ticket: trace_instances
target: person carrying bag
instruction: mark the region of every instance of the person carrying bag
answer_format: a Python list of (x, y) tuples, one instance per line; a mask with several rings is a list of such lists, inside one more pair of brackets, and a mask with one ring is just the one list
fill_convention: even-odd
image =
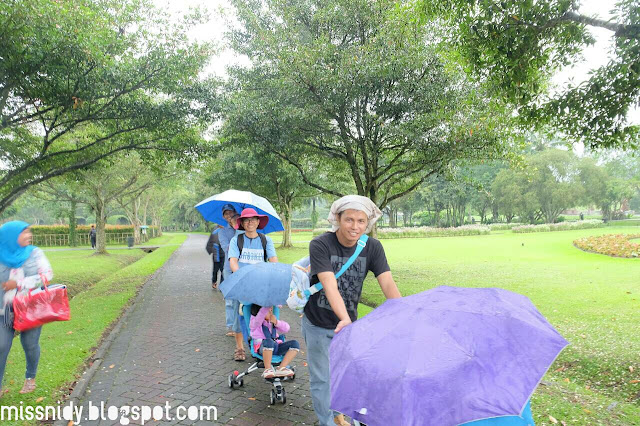
[[(2, 309), (0, 309), (0, 397), (9, 391), (1, 387), (8, 356), (12, 345), (15, 331), (14, 326), (14, 315), (12, 307), (17, 293), (21, 297), (33, 289), (38, 288), (50, 281), (53, 276), (51, 266), (42, 250), (32, 245), (32, 235), (27, 223), (19, 221), (12, 221), (0, 226), (0, 297), (2, 301)], [(26, 369), (24, 385), (20, 391), (21, 394), (33, 392), (36, 387), (35, 381), (40, 355), (40, 349), (39, 340), (42, 327), (37, 326), (20, 331), (20, 340), (26, 357)]]

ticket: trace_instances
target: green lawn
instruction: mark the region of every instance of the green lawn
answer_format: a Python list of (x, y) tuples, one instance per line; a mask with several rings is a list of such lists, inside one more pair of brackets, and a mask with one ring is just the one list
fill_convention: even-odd
[[(529, 234), (502, 233), (485, 236), (396, 240), (382, 240), (396, 281), (404, 296), (440, 285), (475, 287), (500, 287), (526, 295), (571, 344), (561, 355), (545, 378), (551, 384), (540, 386), (533, 399), (533, 410), (539, 423), (549, 423), (549, 415), (568, 424), (640, 424), (640, 384), (631, 382), (640, 378), (640, 339), (636, 333), (640, 317), (640, 261), (633, 259), (621, 259), (583, 252), (573, 247), (572, 240), (582, 236), (609, 233), (634, 233), (634, 228), (609, 228)], [(373, 306), (383, 302), (384, 298), (376, 282), (370, 276), (363, 292), (363, 302)]]
[[(552, 367), (533, 397), (532, 405), (537, 425), (551, 424), (550, 416), (569, 425), (621, 425), (640, 424), (640, 381), (640, 357), (640, 340), (636, 332), (640, 317), (640, 260), (614, 258), (583, 252), (573, 247), (572, 240), (584, 236), (611, 233), (635, 233), (638, 229), (630, 227), (524, 234), (505, 231), (483, 236), (382, 240), (395, 279), (404, 296), (442, 285), (477, 287), (500, 287), (527, 295), (552, 324), (571, 342)], [(165, 261), (176, 246), (162, 248), (123, 269), (117, 265), (127, 261), (124, 257), (137, 255), (138, 251), (114, 251), (107, 257), (81, 255), (77, 252), (49, 252), (56, 275), (55, 282), (78, 282), (100, 269), (118, 270), (72, 300), (73, 321), (48, 325), (43, 332), (43, 360), (38, 376), (39, 390), (23, 400), (28, 404), (43, 396), (43, 405), (58, 397), (55, 392), (74, 375), (97, 343), (102, 330), (113, 321), (144, 279)], [(21, 350), (12, 350), (5, 381), (13, 389), (21, 385), (24, 369), (24, 356)], [(374, 278), (370, 276), (365, 283), (362, 302), (373, 306), (383, 303), (384, 299)], [(300, 243), (290, 249), (277, 249), (280, 261), (290, 263), (308, 254), (308, 243)], [(165, 244), (177, 244), (187, 236), (168, 236)], [(294, 234), (294, 241), (309, 241), (312, 235)], [(9, 396), (2, 404), (19, 403), (19, 399)], [(94, 271), (88, 262), (106, 262)], [(360, 305), (360, 316), (371, 310), (366, 305)], [(98, 311), (94, 308), (97, 303), (104, 308)]]
[(107, 276), (123, 268), (141, 258), (146, 254), (140, 250), (125, 251), (121, 250), (114, 251), (108, 255), (102, 256), (95, 255), (93, 251), (49, 251), (45, 249), (45, 254), (51, 263), (54, 274), (53, 283), (64, 284), (68, 286), (68, 291), (70, 298), (85, 290)]
[[(583, 236), (610, 233), (635, 233), (638, 229), (633, 227), (607, 228), (527, 234), (516, 234), (506, 231), (484, 236), (450, 237), (392, 240), (382, 240), (394, 277), (403, 295), (413, 294), (440, 285), (475, 287), (499, 287), (527, 295), (543, 314), (571, 344), (560, 356), (534, 395), (532, 404), (537, 425), (552, 424), (549, 415), (569, 425), (621, 425), (640, 424), (640, 383), (632, 382), (640, 379), (640, 338), (637, 333), (640, 316), (640, 260), (615, 258), (583, 252), (573, 247), (572, 240)], [(385, 299), (371, 273), (363, 290), (362, 302), (375, 307)], [(295, 249), (278, 249), (280, 261), (290, 262), (306, 255), (307, 244), (300, 244)], [(369, 307), (360, 305), (359, 316), (371, 312)]]
[[(67, 322), (58, 322), (44, 325), (41, 337), (41, 358), (37, 379), (38, 387), (34, 393), (26, 395), (17, 394), (24, 380), (25, 361), (18, 337), (14, 340), (2, 386), (12, 391), (3, 397), (2, 404), (16, 406), (25, 405), (57, 405), (57, 401), (61, 400), (84, 367), (86, 361), (96, 349), (105, 330), (119, 318), (123, 309), (135, 295), (140, 287), (170, 256), (186, 238), (185, 234), (167, 234), (162, 241), (168, 245), (146, 254), (140, 250), (114, 250), (108, 255), (96, 255), (92, 252), (82, 251), (67, 251), (45, 252), (50, 260), (54, 271), (54, 282), (68, 284), (71, 290), (76, 287), (75, 297), (70, 298), (71, 320)], [(2, 424), (23, 424), (6, 422)]]
[[(141, 249), (128, 249), (124, 250), (119, 246), (107, 246), (109, 254), (105, 256), (97, 255), (91, 250), (63, 250), (59, 247), (43, 248), (52, 265), (54, 276), (53, 282), (67, 285), (70, 298), (90, 287), (107, 276), (142, 258), (145, 254)], [(159, 237), (151, 239), (144, 245), (156, 246), (171, 244), (180, 245), (173, 240), (176, 234), (166, 233)], [(179, 237), (180, 243), (184, 237)]]

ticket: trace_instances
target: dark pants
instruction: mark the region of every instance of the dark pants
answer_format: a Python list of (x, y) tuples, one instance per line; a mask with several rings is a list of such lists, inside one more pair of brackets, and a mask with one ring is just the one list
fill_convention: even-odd
[(213, 266), (212, 283), (218, 282), (217, 281), (218, 272), (220, 272), (220, 283), (222, 283), (224, 279), (223, 274), (224, 264), (224, 260), (219, 261), (221, 262), (217, 262), (215, 261), (213, 262)]
[(95, 249), (96, 245), (96, 237), (90, 237), (91, 246)]

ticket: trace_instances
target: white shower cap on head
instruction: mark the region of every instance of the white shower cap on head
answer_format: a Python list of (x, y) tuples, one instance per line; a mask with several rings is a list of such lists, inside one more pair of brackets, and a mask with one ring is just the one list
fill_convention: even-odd
[(338, 215), (343, 211), (351, 209), (365, 212), (368, 218), (368, 225), (365, 232), (369, 233), (377, 221), (382, 215), (382, 213), (375, 203), (367, 197), (356, 195), (347, 195), (335, 201), (332, 205), (328, 216), (328, 220), (332, 226), (332, 231), (335, 232), (339, 227), (339, 222)]

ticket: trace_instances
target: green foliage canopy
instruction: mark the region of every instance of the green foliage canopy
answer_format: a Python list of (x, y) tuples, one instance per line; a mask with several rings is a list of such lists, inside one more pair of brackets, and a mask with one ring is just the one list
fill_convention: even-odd
[(18, 196), (31, 186), (67, 172), (84, 168), (116, 152), (134, 150), (145, 152), (148, 159), (172, 154), (182, 158), (195, 157), (202, 149), (198, 128), (211, 120), (215, 112), (215, 81), (199, 81), (198, 76), (213, 51), (210, 46), (191, 43), (186, 38), (186, 27), (201, 18), (197, 13), (180, 23), (172, 24), (146, 0), (63, 1), (43, 0), (0, 0), (0, 126), (0, 212), (7, 208)]
[[(486, 83), (494, 95), (501, 97), (519, 108), (520, 117), (528, 124), (549, 124), (572, 138), (592, 147), (618, 147), (637, 148), (640, 126), (627, 123), (628, 110), (640, 103), (640, 9), (636, 0), (619, 0), (612, 11), (613, 19), (605, 20), (580, 14), (578, 0), (547, 0), (543, 1), (501, 0), (419, 0), (416, 4), (427, 23), (437, 19), (450, 29), (448, 41), (461, 55), (471, 74)], [(549, 79), (561, 67), (579, 62), (582, 48), (595, 42), (588, 27), (605, 28), (613, 32), (615, 40), (611, 59), (608, 64), (594, 70), (586, 81), (578, 85), (569, 84), (565, 89), (553, 95), (547, 93)]]
[(497, 105), (492, 104), (480, 89), (466, 82), (461, 71), (437, 53), (430, 43), (430, 30), (404, 15), (396, 13), (396, 2), (387, 0), (275, 1), (256, 2), (238, 0), (234, 2), (242, 28), (230, 34), (234, 50), (251, 58), (251, 68), (232, 70), (234, 94), (229, 96), (227, 123), (231, 131), (266, 147), (296, 167), (306, 184), (338, 197), (345, 193), (331, 185), (320, 184), (315, 178), (318, 168), (308, 161), (308, 151), (323, 158), (323, 164), (340, 164), (358, 194), (369, 196), (382, 208), (414, 190), (430, 176), (445, 169), (453, 159), (461, 158), (484, 158), (502, 154), (507, 140), (507, 120)]

